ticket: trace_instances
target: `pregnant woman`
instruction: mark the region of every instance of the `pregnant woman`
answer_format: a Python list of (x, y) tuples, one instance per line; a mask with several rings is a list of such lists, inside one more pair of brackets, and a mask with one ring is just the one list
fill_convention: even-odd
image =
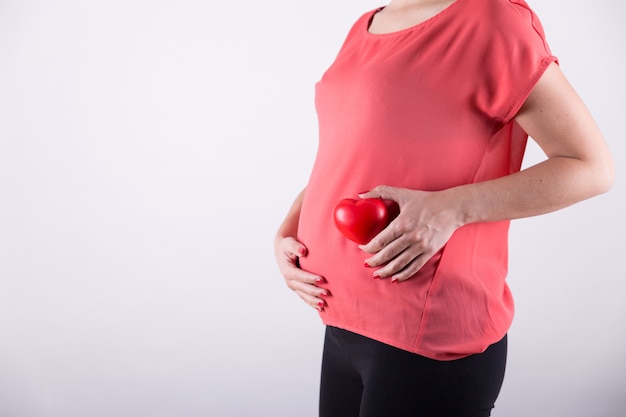
[[(503, 381), (506, 358), (506, 335), (513, 317), (513, 299), (506, 283), (508, 226), (511, 219), (538, 215), (560, 209), (608, 190), (613, 182), (613, 166), (605, 141), (586, 107), (565, 78), (547, 44), (539, 19), (523, 0), (392, 0), (388, 6), (365, 13), (352, 27), (336, 59), (316, 86), (316, 107), (319, 119), (319, 147), (309, 183), (296, 199), (275, 237), (275, 250), (279, 268), (289, 288), (318, 311), (326, 327), (320, 394), (320, 417), (489, 417)], [(401, 213), (368, 243), (359, 245), (345, 238), (333, 224), (333, 208), (343, 198), (380, 198), (396, 201)], [(527, 136), (531, 136), (546, 154), (546, 160), (520, 172)]]

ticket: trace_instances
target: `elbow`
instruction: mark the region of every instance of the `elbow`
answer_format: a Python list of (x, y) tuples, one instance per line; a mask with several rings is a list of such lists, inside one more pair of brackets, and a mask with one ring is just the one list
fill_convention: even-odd
[(595, 184), (596, 194), (602, 194), (608, 192), (612, 187), (614, 183), (615, 179), (615, 168), (611, 158), (609, 157), (603, 161), (595, 172)]
[(612, 163), (611, 165), (608, 173), (606, 176), (604, 183), (604, 187), (602, 191), (600, 192), (604, 193), (609, 191), (612, 187), (614, 183), (615, 179), (615, 169)]

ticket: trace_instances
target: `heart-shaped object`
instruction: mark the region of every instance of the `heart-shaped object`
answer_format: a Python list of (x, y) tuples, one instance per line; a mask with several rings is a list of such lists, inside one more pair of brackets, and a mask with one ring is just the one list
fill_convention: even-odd
[(335, 224), (338, 229), (344, 236), (353, 241), (360, 244), (366, 244), (386, 227), (400, 212), (399, 206), (395, 201), (376, 198), (371, 198), (367, 199), (346, 199), (340, 200), (334, 209), (333, 214)]

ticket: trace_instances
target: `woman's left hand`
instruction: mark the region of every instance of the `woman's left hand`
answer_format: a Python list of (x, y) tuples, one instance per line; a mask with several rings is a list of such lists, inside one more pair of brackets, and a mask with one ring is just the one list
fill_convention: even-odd
[(368, 192), (359, 195), (360, 198), (382, 198), (396, 201), (400, 207), (400, 215), (391, 222), (389, 226), (372, 239), (368, 244), (359, 246), (365, 253), (374, 254), (364, 262), (369, 267), (375, 268), (380, 267), (373, 274), (374, 278), (391, 278), (393, 282), (406, 280), (412, 276), (438, 251), (444, 246), (456, 229), (463, 225), (460, 213), (457, 213), (446, 191), (432, 192), (412, 190), (383, 185), (375, 188)]

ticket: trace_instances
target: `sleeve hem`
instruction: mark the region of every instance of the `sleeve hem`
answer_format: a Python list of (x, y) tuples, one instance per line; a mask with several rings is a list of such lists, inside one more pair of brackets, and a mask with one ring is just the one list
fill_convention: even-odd
[(558, 57), (551, 55), (542, 59), (542, 60), (538, 69), (517, 98), (513, 102), (511, 106), (504, 116), (498, 119), (504, 124), (508, 124), (516, 115), (530, 94), (533, 89), (548, 67), (553, 62), (558, 64)]

